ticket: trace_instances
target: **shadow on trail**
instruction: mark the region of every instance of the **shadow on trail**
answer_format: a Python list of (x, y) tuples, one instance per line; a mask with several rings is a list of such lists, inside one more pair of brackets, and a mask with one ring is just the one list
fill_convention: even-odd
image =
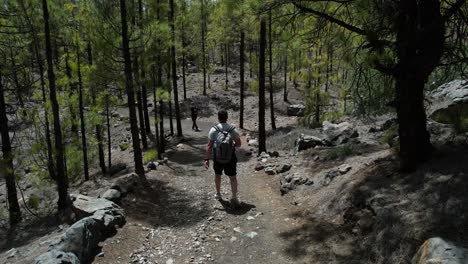
[[(285, 253), (295, 259), (302, 259), (316, 263), (409, 263), (421, 244), (427, 239), (433, 237), (441, 237), (463, 247), (468, 247), (468, 177), (466, 173), (468, 169), (468, 146), (444, 146), (436, 152), (432, 160), (428, 162), (415, 172), (407, 174), (398, 173), (398, 163), (389, 159), (381, 159), (359, 173), (367, 175), (361, 181), (351, 186), (336, 190), (336, 197), (325, 206), (326, 215), (313, 215), (313, 213), (302, 213), (290, 216), (299, 219), (302, 224), (282, 233), (278, 236), (286, 242)], [(360, 218), (353, 214), (364, 210), (373, 210), (372, 223), (369, 229), (360, 228)], [(342, 220), (334, 221), (329, 219), (339, 219), (341, 215)]]
[(186, 226), (192, 226), (206, 218), (209, 211), (209, 207), (207, 203), (208, 199), (201, 199), (186, 191), (178, 189), (168, 186), (166, 182), (152, 179), (149, 181), (152, 187), (142, 188), (128, 196), (122, 203), (128, 217), (144, 222), (154, 227), (163, 226), (177, 227)]
[(222, 200), (220, 201), (219, 201), (223, 208), (215, 208), (218, 210), (224, 211), (228, 214), (235, 215), (243, 215), (249, 212), (252, 209), (257, 207), (254, 205), (243, 202), (242, 202), (237, 206), (233, 205), (230, 201)]

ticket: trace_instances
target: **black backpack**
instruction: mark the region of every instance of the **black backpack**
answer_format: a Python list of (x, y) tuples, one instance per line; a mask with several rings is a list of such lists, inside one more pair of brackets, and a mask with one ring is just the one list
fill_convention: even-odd
[(219, 163), (225, 164), (230, 162), (233, 156), (234, 152), (234, 140), (231, 135), (231, 132), (234, 131), (235, 127), (233, 126), (229, 127), (227, 130), (221, 129), (217, 126), (212, 127), (218, 132), (214, 144), (214, 160)]

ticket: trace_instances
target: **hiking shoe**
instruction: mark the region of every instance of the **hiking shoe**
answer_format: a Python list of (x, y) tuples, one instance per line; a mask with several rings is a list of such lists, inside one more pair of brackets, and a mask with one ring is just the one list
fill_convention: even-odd
[(222, 199), (222, 197), (220, 193), (216, 193), (214, 197), (216, 200), (221, 201)]
[(236, 207), (240, 205), (240, 200), (236, 197), (232, 197), (231, 200), (230, 199), (232, 205)]

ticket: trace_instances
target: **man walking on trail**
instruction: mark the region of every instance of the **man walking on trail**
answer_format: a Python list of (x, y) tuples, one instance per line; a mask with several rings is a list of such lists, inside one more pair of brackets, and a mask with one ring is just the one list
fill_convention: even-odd
[(235, 148), (241, 147), (241, 142), (239, 134), (235, 127), (227, 123), (228, 115), (227, 111), (222, 110), (218, 112), (218, 119), (220, 123), (210, 129), (208, 136), (209, 140), (206, 149), (206, 156), (204, 162), (205, 168), (208, 169), (210, 157), (213, 157), (213, 166), (215, 173), (215, 184), (216, 190), (215, 199), (221, 201), (222, 199), (220, 191), (221, 187), (221, 176), (223, 173), (229, 177), (230, 181), (232, 194), (231, 203), (236, 206), (239, 205), (239, 200), (237, 196), (237, 173), (236, 169), (237, 165), (237, 158), (235, 152)]
[(198, 115), (198, 110), (199, 110), (196, 106), (192, 106), (190, 110), (191, 110), (191, 116), (193, 124), (192, 126), (192, 130), (196, 131), (200, 131), (196, 122)]

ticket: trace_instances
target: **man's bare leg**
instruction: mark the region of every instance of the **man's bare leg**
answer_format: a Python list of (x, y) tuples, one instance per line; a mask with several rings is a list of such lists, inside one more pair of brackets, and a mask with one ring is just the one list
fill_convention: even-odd
[(238, 188), (237, 177), (235, 176), (231, 176), (229, 177), (230, 179), (231, 189), (232, 193), (232, 197), (237, 197), (237, 186)]
[(221, 192), (220, 194), (221, 186), (221, 175), (215, 175), (215, 180), (216, 196), (220, 198), (221, 198)]

